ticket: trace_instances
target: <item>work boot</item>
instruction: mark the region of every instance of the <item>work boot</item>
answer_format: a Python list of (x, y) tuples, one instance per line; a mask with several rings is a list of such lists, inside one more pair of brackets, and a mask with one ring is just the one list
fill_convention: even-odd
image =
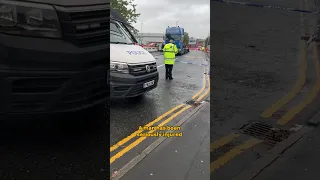
[(170, 76), (169, 80), (173, 80), (172, 76), (171, 78)]

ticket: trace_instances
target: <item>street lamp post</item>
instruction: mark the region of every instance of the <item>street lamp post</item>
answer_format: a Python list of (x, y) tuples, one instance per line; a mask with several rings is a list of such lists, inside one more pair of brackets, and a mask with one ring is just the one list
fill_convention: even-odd
[(176, 28), (177, 26), (177, 25), (179, 21), (176, 21)]
[(141, 35), (140, 40), (140, 44), (142, 44), (142, 36), (143, 36), (142, 32), (142, 28), (143, 22), (141, 22), (141, 34), (140, 32)]

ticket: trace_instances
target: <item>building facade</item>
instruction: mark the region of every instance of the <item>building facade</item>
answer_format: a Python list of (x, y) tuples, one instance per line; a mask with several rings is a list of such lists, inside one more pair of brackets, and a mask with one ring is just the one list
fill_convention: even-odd
[(205, 44), (205, 39), (197, 39), (196, 42), (196, 47), (204, 46)]
[(164, 34), (162, 33), (139, 33), (136, 35), (136, 39), (137, 39), (139, 44), (141, 45), (156, 44), (160, 44), (164, 43)]

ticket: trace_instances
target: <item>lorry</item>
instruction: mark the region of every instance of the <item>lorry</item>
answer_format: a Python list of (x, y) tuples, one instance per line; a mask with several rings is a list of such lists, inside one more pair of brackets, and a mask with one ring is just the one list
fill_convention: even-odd
[[(109, 67), (107, 62), (109, 55), (109, 16), (110, 10), (109, 3), (102, 0), (13, 0), (0, 0), (0, 120), (9, 119), (26, 115), (34, 117), (35, 115), (68, 112), (96, 112), (91, 110), (95, 110), (97, 106), (103, 107), (109, 96), (110, 90), (108, 84), (108, 75)], [(89, 109), (90, 111), (81, 111)]]
[(196, 44), (196, 39), (192, 37), (189, 39), (188, 47), (191, 48), (196, 48), (197, 47)]
[(185, 44), (183, 43), (184, 35), (184, 28), (178, 27), (180, 26), (174, 27), (169, 27), (169, 25), (166, 29), (165, 34), (165, 44), (169, 43), (169, 41), (172, 37), (174, 40), (174, 42), (178, 49), (178, 54), (176, 55), (181, 55), (185, 54), (189, 51)]
[(201, 39), (197, 39), (196, 41), (196, 45), (199, 50), (201, 50), (202, 46), (204, 46), (204, 44), (205, 40)]
[(145, 93), (157, 87), (159, 76), (156, 60), (149, 52), (137, 44), (137, 41), (132, 32), (133, 27), (125, 21), (125, 19), (115, 10), (111, 9), (110, 16), (110, 82), (111, 98), (132, 98), (141, 97)]

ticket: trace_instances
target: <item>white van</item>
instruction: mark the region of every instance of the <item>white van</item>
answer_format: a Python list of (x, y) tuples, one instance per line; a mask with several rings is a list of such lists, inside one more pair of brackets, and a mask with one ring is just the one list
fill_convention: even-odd
[(159, 75), (155, 58), (147, 51), (140, 46), (136, 45), (137, 41), (131, 32), (129, 26), (119, 14), (113, 10), (111, 10), (110, 17), (110, 86), (110, 92), (111, 98), (121, 98), (136, 97), (141, 95), (157, 87)]

